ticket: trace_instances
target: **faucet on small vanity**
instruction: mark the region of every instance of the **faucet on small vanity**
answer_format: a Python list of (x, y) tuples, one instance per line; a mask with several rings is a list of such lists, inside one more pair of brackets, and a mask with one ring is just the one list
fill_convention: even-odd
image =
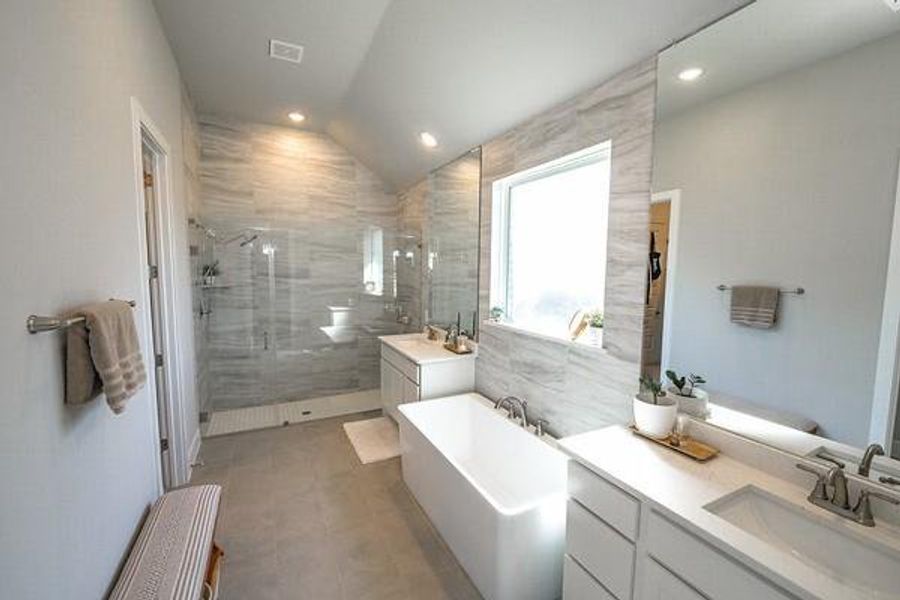
[[(871, 497), (875, 497), (895, 505), (900, 505), (900, 500), (875, 490), (861, 489), (855, 508), (850, 508), (847, 479), (841, 466), (836, 465), (823, 472), (815, 468), (799, 462), (797, 468), (817, 476), (817, 480), (813, 489), (808, 496), (808, 501), (821, 508), (867, 527), (873, 527), (875, 523), (871, 508)], [(832, 491), (830, 497), (828, 491), (830, 487)]]

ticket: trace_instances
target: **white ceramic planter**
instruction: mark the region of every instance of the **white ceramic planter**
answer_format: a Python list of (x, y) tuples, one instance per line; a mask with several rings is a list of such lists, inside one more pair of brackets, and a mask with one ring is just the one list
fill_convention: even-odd
[(689, 397), (679, 395), (676, 388), (670, 387), (667, 392), (669, 396), (677, 401), (679, 411), (694, 417), (705, 419), (709, 416), (709, 410), (708, 406), (709, 398), (708, 393), (701, 389), (693, 388), (693, 396)]
[(658, 404), (653, 404), (652, 400), (647, 401), (636, 395), (633, 399), (633, 413), (635, 426), (642, 432), (652, 437), (659, 438), (665, 438), (673, 431), (676, 421), (678, 406), (677, 402), (668, 396), (658, 397)]

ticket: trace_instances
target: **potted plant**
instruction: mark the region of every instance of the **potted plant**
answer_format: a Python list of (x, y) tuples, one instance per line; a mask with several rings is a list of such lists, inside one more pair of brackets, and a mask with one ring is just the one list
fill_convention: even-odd
[(633, 412), (635, 427), (643, 433), (652, 437), (662, 439), (668, 437), (672, 432), (676, 421), (678, 405), (674, 400), (668, 397), (663, 389), (662, 383), (649, 377), (643, 375), (640, 379), (641, 391), (633, 398)]
[(602, 346), (604, 319), (604, 312), (596, 310), (588, 314), (589, 321), (588, 336), (588, 340), (591, 345), (599, 347)]
[(202, 266), (202, 285), (208, 287), (214, 286), (216, 277), (219, 273), (219, 261)]
[(680, 376), (673, 370), (666, 370), (666, 376), (671, 383), (669, 390), (676, 398), (681, 411), (694, 417), (705, 418), (709, 415), (708, 402), (708, 393), (696, 386), (707, 383), (703, 377), (692, 373), (686, 377)]

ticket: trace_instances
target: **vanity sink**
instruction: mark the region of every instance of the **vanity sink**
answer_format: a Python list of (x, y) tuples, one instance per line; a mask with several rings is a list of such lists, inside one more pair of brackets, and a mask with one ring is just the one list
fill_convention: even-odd
[(777, 549), (787, 553), (834, 581), (862, 592), (866, 597), (878, 599), (896, 598), (900, 583), (900, 552), (883, 544), (864, 533), (861, 527), (848, 523), (833, 523), (831, 518), (814, 514), (815, 508), (799, 507), (754, 486), (746, 486), (705, 506), (705, 509)]

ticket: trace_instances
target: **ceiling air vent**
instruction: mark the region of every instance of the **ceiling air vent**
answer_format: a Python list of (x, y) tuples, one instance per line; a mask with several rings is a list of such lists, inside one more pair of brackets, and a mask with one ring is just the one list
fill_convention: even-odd
[(303, 46), (273, 39), (271, 39), (269, 46), (269, 56), (276, 59), (283, 60), (294, 63), (301, 63), (304, 50)]

